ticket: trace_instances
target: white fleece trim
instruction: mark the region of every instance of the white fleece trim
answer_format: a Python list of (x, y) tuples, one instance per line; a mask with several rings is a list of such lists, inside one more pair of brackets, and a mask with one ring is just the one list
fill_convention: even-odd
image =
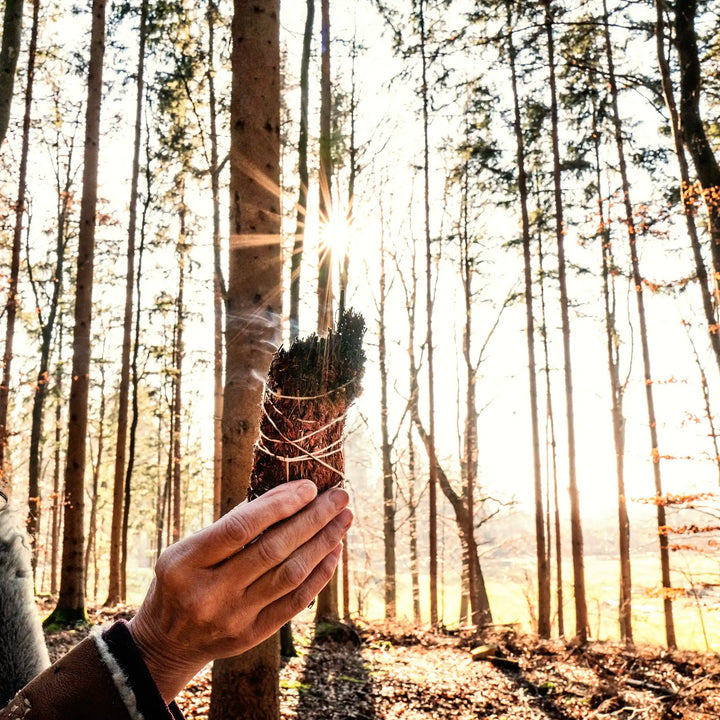
[(128, 679), (115, 658), (110, 651), (105, 641), (102, 636), (102, 632), (109, 626), (95, 626), (91, 631), (91, 636), (95, 642), (99, 654), (101, 659), (106, 666), (125, 706), (132, 720), (144, 720), (143, 714), (138, 710), (136, 697), (129, 683)]

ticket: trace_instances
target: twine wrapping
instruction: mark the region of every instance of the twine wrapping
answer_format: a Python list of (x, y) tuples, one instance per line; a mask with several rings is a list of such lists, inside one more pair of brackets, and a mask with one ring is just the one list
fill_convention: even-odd
[(273, 358), (263, 394), (259, 437), (254, 450), (254, 459), (248, 496), (251, 500), (279, 484), (298, 479), (312, 479), (321, 492), (344, 482), (345, 470), (343, 448), (345, 421), (348, 408), (360, 391), (365, 357), (362, 347), (364, 324), (361, 316), (348, 311), (325, 339), (314, 335), (295, 342), (288, 351), (280, 348)]

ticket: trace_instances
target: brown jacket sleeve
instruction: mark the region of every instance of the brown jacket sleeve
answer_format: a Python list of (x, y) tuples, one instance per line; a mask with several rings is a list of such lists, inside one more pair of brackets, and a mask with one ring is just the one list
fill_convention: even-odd
[(126, 624), (119, 622), (102, 634), (94, 633), (24, 687), (6, 707), (0, 711), (0, 720), (182, 720), (182, 715), (173, 702), (169, 707), (163, 702), (132, 640)]

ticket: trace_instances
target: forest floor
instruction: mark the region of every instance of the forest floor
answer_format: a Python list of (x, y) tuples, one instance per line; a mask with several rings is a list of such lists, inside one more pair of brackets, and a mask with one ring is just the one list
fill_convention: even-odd
[[(645, 646), (629, 649), (615, 643), (591, 643), (582, 649), (560, 640), (545, 641), (507, 629), (478, 639), (469, 632), (431, 632), (393, 624), (358, 623), (346, 642), (317, 641), (309, 623), (295, 626), (298, 657), (283, 662), (281, 673), (281, 707), (284, 720), (417, 720), (424, 717), (439, 720), (516, 720), (550, 718), (562, 720), (615, 718), (645, 720), (685, 718), (695, 720), (720, 719), (720, 658), (717, 654), (682, 651), (669, 652), (661, 648)], [(178, 698), (187, 720), (200, 720), (207, 717), (211, 677), (208, 665)], [(56, 659), (87, 634), (82, 630), (59, 633), (47, 638), (52, 659)], [(133, 614), (131, 608), (90, 610), (92, 622), (106, 622)], [(494, 649), (494, 659), (474, 661), (469, 650), (484, 643)]]

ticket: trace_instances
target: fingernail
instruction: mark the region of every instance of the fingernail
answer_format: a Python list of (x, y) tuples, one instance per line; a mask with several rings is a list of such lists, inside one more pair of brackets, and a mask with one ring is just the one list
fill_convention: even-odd
[(328, 494), (335, 509), (339, 510), (345, 507), (349, 502), (349, 497), (348, 493), (344, 490), (340, 488), (333, 488), (328, 491)]
[(299, 496), (303, 501), (308, 502), (315, 498), (317, 492), (317, 488), (315, 484), (310, 480), (302, 480), (297, 482), (299, 482), (299, 486), (297, 491)]

